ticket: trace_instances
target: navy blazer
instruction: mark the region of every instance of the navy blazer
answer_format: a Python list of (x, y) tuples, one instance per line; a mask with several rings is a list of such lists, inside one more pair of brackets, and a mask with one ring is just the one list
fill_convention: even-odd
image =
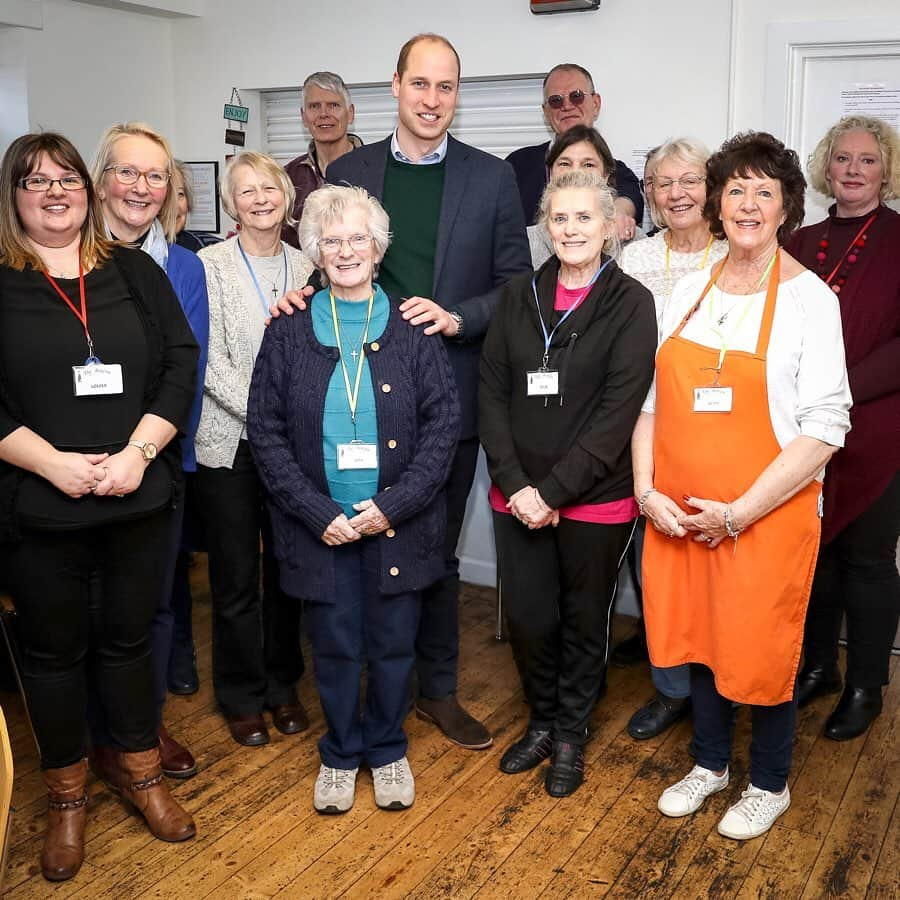
[[(374, 389), (378, 433), (379, 485), (373, 500), (391, 523), (391, 529), (367, 540), (377, 541), (380, 552), (379, 590), (386, 595), (423, 589), (445, 575), (444, 539), (446, 512), (443, 488), (454, 456), (458, 437), (459, 411), (453, 378), (442, 343), (405, 324), (393, 299), (388, 323), (381, 336), (365, 345)], [(343, 548), (327, 546), (320, 537), (330, 523), (344, 511), (329, 494), (323, 455), (323, 420), (326, 392), (339, 357), (337, 349), (318, 343), (311, 315), (281, 316), (266, 329), (250, 386), (246, 428), (257, 469), (267, 493), (282, 589), (291, 596), (325, 598), (334, 596), (333, 556)]]
[[(549, 141), (544, 144), (520, 148), (512, 152), (507, 158), (515, 173), (524, 216), (529, 225), (536, 224), (540, 201), (548, 181), (546, 159), (551, 145)], [(638, 225), (643, 221), (644, 203), (638, 178), (623, 162), (616, 160), (615, 182), (617, 194), (631, 200), (635, 207), (635, 218)]]
[[(478, 369), (482, 341), (500, 297), (501, 287), (515, 274), (531, 270), (531, 257), (514, 174), (507, 163), (449, 136), (444, 186), (437, 240), (432, 298), (446, 309), (457, 311), (464, 317), (464, 340), (447, 340), (446, 345), (458, 388), (461, 408), (461, 438), (477, 436), (477, 403)], [(326, 177), (330, 183), (345, 183), (363, 188), (381, 201), (391, 140), (390, 138), (358, 148), (329, 164)]]

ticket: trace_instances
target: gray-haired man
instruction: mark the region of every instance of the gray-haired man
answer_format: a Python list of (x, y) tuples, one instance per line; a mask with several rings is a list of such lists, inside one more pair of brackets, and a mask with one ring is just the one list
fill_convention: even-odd
[[(328, 164), (363, 144), (355, 134), (348, 134), (348, 129), (354, 118), (355, 110), (348, 90), (340, 75), (325, 71), (309, 74), (302, 87), (301, 120), (312, 137), (307, 152), (286, 165), (285, 170), (295, 187), (296, 195), (293, 217), (299, 221), (307, 195), (324, 184)], [(282, 239), (299, 250), (296, 227), (284, 226)]]

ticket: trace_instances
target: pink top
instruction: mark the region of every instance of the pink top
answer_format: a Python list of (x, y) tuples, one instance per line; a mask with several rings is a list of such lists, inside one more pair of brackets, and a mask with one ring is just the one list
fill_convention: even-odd
[[(575, 505), (559, 508), (560, 517), (571, 520), (599, 524), (620, 524), (630, 522), (638, 517), (638, 505), (632, 496), (624, 499), (604, 503)], [(507, 500), (496, 485), (491, 484), (489, 495), (489, 502), (492, 509), (496, 512), (510, 514), (510, 510), (506, 506)]]
[(573, 288), (566, 288), (558, 280), (555, 297), (554, 310), (559, 311), (565, 311), (579, 304), (590, 290), (592, 286)]

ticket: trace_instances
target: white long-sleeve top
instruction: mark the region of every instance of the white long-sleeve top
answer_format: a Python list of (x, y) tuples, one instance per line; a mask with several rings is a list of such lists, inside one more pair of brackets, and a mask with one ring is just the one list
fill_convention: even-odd
[[(846, 370), (839, 306), (835, 294), (811, 271), (806, 271), (779, 285), (772, 330), (766, 360), (768, 403), (773, 429), (779, 445), (783, 448), (801, 434), (841, 448), (850, 425), (849, 411), (852, 401)], [(680, 334), (683, 338), (717, 350), (721, 349), (723, 332), (728, 350), (755, 351), (766, 298), (765, 290), (749, 295), (724, 294), (714, 285)], [(660, 346), (677, 328), (684, 316), (698, 299), (709, 278), (709, 270), (689, 274), (679, 281), (663, 311), (660, 327)], [(656, 383), (655, 376), (642, 410), (649, 413), (655, 413)], [(697, 387), (711, 384), (710, 373), (697, 372)], [(727, 355), (720, 379), (721, 384), (728, 385)], [(716, 323), (723, 313), (731, 310), (721, 328)]]

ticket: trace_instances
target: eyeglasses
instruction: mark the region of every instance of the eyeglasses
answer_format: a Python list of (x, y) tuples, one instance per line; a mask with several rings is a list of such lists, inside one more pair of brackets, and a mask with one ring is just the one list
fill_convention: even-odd
[[(565, 102), (566, 96), (559, 94), (554, 94), (546, 98), (545, 104), (553, 109), (561, 109)], [(574, 106), (580, 106), (584, 103), (586, 96), (584, 91), (579, 89), (569, 92), (568, 97), (569, 102)]]
[(697, 187), (706, 180), (706, 177), (693, 174), (687, 174), (678, 179), (662, 179), (655, 177), (649, 180), (649, 185), (655, 192), (662, 193), (668, 193), (676, 182), (686, 191), (693, 189)]
[(104, 168), (104, 173), (112, 171), (119, 182), (124, 185), (135, 185), (142, 175), (145, 179), (146, 183), (150, 188), (163, 188), (167, 186), (171, 176), (169, 172), (158, 170), (140, 171), (134, 167), (126, 165), (115, 165)]
[(328, 237), (319, 239), (318, 244), (319, 248), (323, 253), (330, 254), (335, 254), (339, 252), (345, 242), (347, 243), (352, 250), (358, 251), (367, 249), (373, 240), (372, 235), (360, 234), (356, 234), (346, 238)]
[(75, 174), (73, 175), (68, 175), (58, 179), (50, 179), (41, 175), (34, 175), (23, 178), (18, 182), (18, 186), (26, 191), (35, 192), (46, 192), (50, 190), (54, 184), (59, 184), (65, 191), (73, 191), (84, 190), (86, 187), (86, 179), (79, 175)]

